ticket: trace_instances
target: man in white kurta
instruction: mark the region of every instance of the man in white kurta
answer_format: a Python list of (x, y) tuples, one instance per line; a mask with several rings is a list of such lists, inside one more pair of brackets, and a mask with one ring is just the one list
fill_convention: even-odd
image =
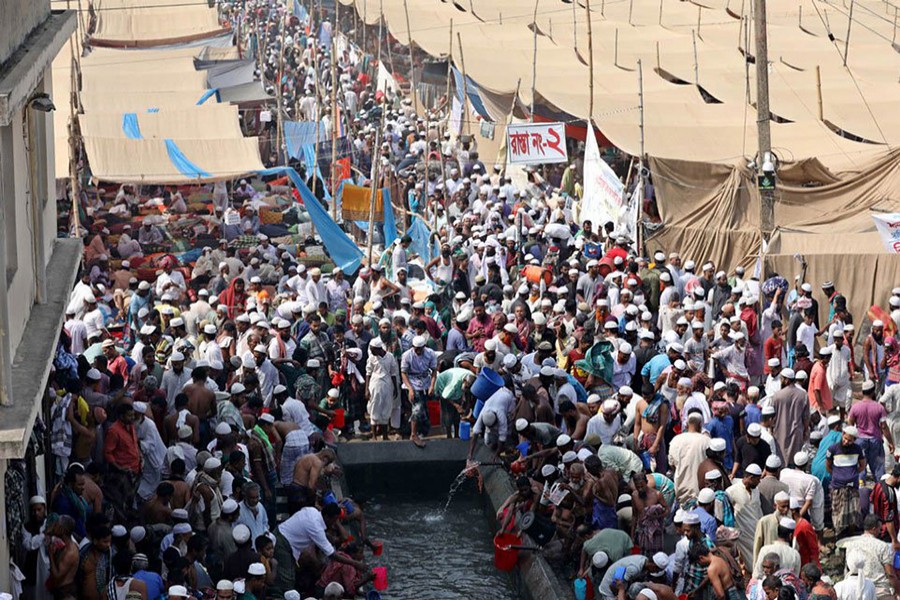
[(762, 517), (759, 493), (757, 489), (762, 472), (760, 465), (750, 464), (744, 470), (744, 477), (740, 480), (733, 483), (726, 491), (732, 502), (735, 516), (735, 528), (739, 530), (740, 534), (736, 544), (744, 557), (745, 564), (749, 564), (753, 556), (753, 546), (756, 524)]
[[(796, 525), (792, 518), (782, 517), (779, 521), (779, 537), (775, 542), (762, 546), (754, 565), (753, 573), (753, 577), (758, 579), (763, 575), (762, 564), (764, 557), (771, 553), (779, 556), (781, 569), (787, 569), (791, 571), (796, 575), (799, 575), (801, 566), (801, 560), (799, 552), (792, 547), (789, 539)], [(791, 534), (783, 534), (788, 537), (782, 537), (782, 531), (790, 531)]]
[[(385, 426), (389, 424), (395, 407), (399, 407), (399, 399), (395, 382), (399, 381), (399, 368), (394, 355), (385, 351), (383, 341), (379, 338), (374, 338), (369, 345), (369, 355), (367, 360), (366, 371), (368, 399), (367, 409), (369, 413), (372, 424), (378, 426)], [(395, 425), (399, 427), (399, 417)]]
[(699, 490), (697, 476), (700, 463), (706, 459), (706, 451), (709, 446), (710, 437), (700, 432), (702, 425), (702, 416), (698, 413), (693, 413), (690, 417), (688, 423), (688, 430), (676, 436), (672, 441), (668, 456), (669, 462), (674, 468), (674, 481), (676, 494), (679, 504), (683, 505), (688, 499), (695, 498)]

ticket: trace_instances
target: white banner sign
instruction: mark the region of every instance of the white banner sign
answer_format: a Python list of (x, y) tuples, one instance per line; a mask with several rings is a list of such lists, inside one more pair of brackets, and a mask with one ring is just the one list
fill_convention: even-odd
[(561, 123), (529, 123), (525, 124), (510, 124), (507, 129), (507, 155), (509, 164), (539, 164), (562, 163), (568, 162), (567, 151), (565, 140), (565, 125)]
[(900, 213), (873, 213), (872, 218), (885, 246), (887, 252), (892, 253), (900, 254)]
[(623, 200), (624, 186), (610, 166), (602, 158), (595, 138), (592, 125), (588, 124), (585, 149), (584, 164), (584, 189), (580, 214), (580, 221), (590, 220), (594, 225), (595, 231), (599, 231), (606, 222), (612, 221), (618, 225), (623, 208)]

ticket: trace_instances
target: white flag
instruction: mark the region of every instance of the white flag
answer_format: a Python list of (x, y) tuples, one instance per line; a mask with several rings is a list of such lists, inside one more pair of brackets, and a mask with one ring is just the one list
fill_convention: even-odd
[(584, 164), (584, 188), (580, 214), (581, 221), (590, 220), (594, 225), (595, 230), (600, 230), (606, 222), (611, 221), (618, 224), (623, 207), (623, 198), (624, 186), (610, 166), (601, 157), (594, 133), (593, 126), (588, 122), (587, 131)]

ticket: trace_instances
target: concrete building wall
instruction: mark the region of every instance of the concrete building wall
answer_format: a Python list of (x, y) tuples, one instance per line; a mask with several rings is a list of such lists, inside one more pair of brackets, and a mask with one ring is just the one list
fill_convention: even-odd
[(33, 0), (1, 0), (0, 5), (0, 44), (0, 65), (6, 62), (32, 30), (45, 20), (50, 12), (49, 2), (37, 2)]
[[(8, 282), (10, 345), (14, 352), (22, 340), (22, 336), (35, 299), (36, 283), (36, 244), (43, 247), (44, 267), (51, 256), (56, 228), (56, 203), (47, 196), (53, 196), (52, 169), (46, 170), (46, 164), (52, 165), (52, 154), (54, 143), (52, 120), (48, 113), (31, 110), (34, 150), (34, 179), (31, 172), (32, 167), (25, 139), (25, 109), (17, 112), (11, 123), (13, 152), (12, 158), (14, 177), (12, 184), (15, 196), (16, 272)], [(43, 231), (34, 232), (32, 211), (36, 208), (43, 213)], [(42, 157), (50, 155), (50, 161), (41, 165)], [(50, 81), (49, 69), (44, 80)], [(44, 126), (38, 121), (43, 121), (50, 126)], [(37, 189), (32, 193), (33, 182)]]

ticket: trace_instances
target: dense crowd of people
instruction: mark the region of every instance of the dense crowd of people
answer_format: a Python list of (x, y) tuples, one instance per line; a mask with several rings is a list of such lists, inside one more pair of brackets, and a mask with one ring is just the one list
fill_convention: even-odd
[[(351, 598), (365, 594), (377, 579), (365, 556), (378, 548), (367, 534), (364, 507), (333, 493), (330, 483), (342, 474), (333, 447), (352, 439), (406, 440), (424, 449), (434, 435), (468, 440), (471, 471), (485, 455), (504, 464), (516, 487), (496, 515), (500, 531), (522, 534), (545, 528), (544, 554), (559, 573), (603, 599), (883, 600), (900, 596), (893, 555), (900, 549), (895, 440), (900, 425), (900, 288), (859, 345), (845, 290), (790, 274), (748, 275), (740, 265), (719, 265), (705, 256), (680, 256), (676, 248), (648, 252), (617, 225), (579, 218), (583, 152), (564, 167), (528, 169), (522, 174), (480, 161), (476, 143), (443, 133), (446, 105), (420, 115), (394, 90), (377, 94), (372, 85), (372, 57), (348, 44), (330, 75), (332, 22), (286, 8), (254, 5), (228, 14), (260, 61), (263, 81), (288, 95), (288, 115), (311, 122), (338, 87), (354, 166), (364, 174), (375, 159), (401, 181), (402, 235), (371, 263), (347, 273), (316, 250), (322, 241), (296, 234), (303, 213), (281, 181), (261, 177), (201, 186), (121, 186), (117, 191), (87, 190), (80, 202), (85, 246), (83, 273), (71, 295), (51, 377), (53, 487), (32, 499), (22, 535), (27, 593), (38, 598), (98, 600)], [(426, 252), (417, 255), (406, 229), (415, 216), (431, 228)], [(428, 170), (414, 168), (432, 153), (443, 158)], [(645, 181), (647, 207), (653, 206), (652, 185)]]

